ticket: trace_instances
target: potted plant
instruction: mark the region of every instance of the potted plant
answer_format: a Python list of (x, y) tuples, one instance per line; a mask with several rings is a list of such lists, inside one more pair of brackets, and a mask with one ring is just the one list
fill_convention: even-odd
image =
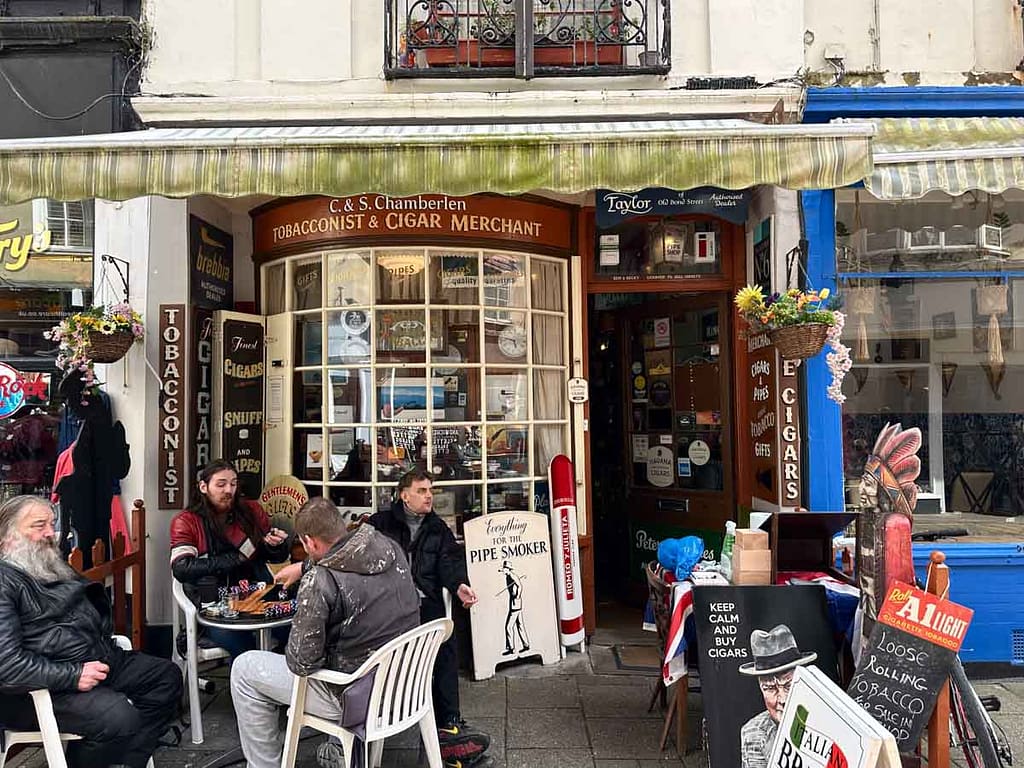
[(734, 302), (743, 318), (755, 333), (767, 332), (782, 357), (790, 359), (805, 359), (817, 355), (828, 342), (831, 349), (825, 359), (834, 377), (827, 391), (830, 398), (840, 403), (845, 399), (841, 391), (842, 379), (852, 366), (849, 350), (840, 340), (845, 321), (845, 315), (838, 310), (838, 303), (827, 288), (817, 291), (803, 291), (792, 289), (766, 297), (759, 286), (748, 285), (737, 293)]
[(133, 344), (144, 337), (144, 328), (141, 317), (127, 302), (106, 306), (95, 306), (67, 317), (45, 334), (47, 338), (60, 344), (56, 366), (68, 372), (81, 371), (86, 393), (98, 393), (99, 385), (95, 378), (94, 367), (95, 363), (108, 364), (120, 360)]

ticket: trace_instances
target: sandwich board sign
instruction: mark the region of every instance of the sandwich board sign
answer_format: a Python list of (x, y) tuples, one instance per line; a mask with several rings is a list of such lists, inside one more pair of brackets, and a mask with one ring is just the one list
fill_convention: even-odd
[(866, 646), (863, 651), (848, 690), (854, 700), (894, 734), (900, 752), (912, 752), (917, 747), (943, 685), (948, 681), (951, 669), (973, 615), (972, 610), (897, 581), (890, 587)]
[(555, 601), (548, 516), (526, 512), (501, 512), (481, 516), (464, 523), (468, 576), (479, 600), (470, 610), (475, 680), (491, 678), (498, 664), (539, 655), (544, 665), (556, 663), (561, 657)]
[(820, 670), (811, 665), (795, 669), (792, 685), (767, 764), (771, 768), (900, 768), (901, 762), (894, 736), (859, 706)]

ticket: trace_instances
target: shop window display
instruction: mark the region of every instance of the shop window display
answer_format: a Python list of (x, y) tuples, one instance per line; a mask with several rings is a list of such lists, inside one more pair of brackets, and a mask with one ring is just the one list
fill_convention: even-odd
[[(295, 365), (292, 390), (292, 473), (305, 482), (311, 495), (325, 494), (344, 506), (367, 507), (388, 502), (399, 476), (413, 467), (435, 472), (436, 510), (459, 532), (462, 520), (482, 513), (533, 508), (536, 483), (546, 481), (547, 464), (554, 455), (569, 451), (569, 416), (564, 389), (568, 374), (567, 268), (562, 259), (492, 250), (388, 247), (301, 255), (263, 267), (264, 306), (282, 309), (291, 315)], [(268, 294), (284, 292), (285, 302)]]
[(837, 264), (848, 317), (843, 340), (851, 349), (854, 366), (843, 387), (843, 449), (848, 503), (855, 503), (855, 490), (867, 454), (885, 421), (922, 429), (920, 485), (923, 499), (949, 511), (1007, 515), (1024, 514), (1024, 360), (1024, 333), (1019, 314), (1024, 304), (1024, 210), (1024, 194), (1013, 190), (1002, 196), (971, 192), (958, 198), (935, 192), (917, 201), (896, 203), (877, 201), (862, 190), (837, 192)]

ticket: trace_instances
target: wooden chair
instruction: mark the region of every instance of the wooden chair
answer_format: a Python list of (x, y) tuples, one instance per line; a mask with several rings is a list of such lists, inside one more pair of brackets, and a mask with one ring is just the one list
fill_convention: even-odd
[[(659, 747), (663, 752), (666, 746), (673, 719), (676, 719), (676, 746), (680, 756), (685, 755), (687, 739), (687, 708), (688, 676), (684, 674), (673, 686), (674, 690), (666, 710)], [(652, 567), (656, 564), (652, 561), (645, 569), (649, 592), (654, 612), (655, 622), (663, 656), (669, 637), (672, 608), (672, 587), (658, 576)], [(660, 697), (663, 709), (666, 705), (667, 691), (664, 683), (663, 676), (659, 673), (656, 686), (649, 703), (648, 712), (652, 711), (656, 701)]]
[(321, 669), (308, 677), (296, 677), (289, 711), (282, 764), (282, 768), (292, 768), (295, 764), (300, 732), (306, 726), (341, 739), (346, 767), (352, 765), (355, 734), (337, 723), (306, 713), (305, 702), (309, 679), (314, 679), (342, 686), (351, 684), (370, 674), (374, 675), (369, 701), (362, 748), (363, 766), (373, 768), (380, 765), (385, 739), (414, 727), (419, 728), (430, 768), (443, 768), (431, 692), (434, 663), (440, 646), (453, 632), (453, 622), (449, 619), (436, 619), (397, 637), (378, 650), (355, 671), (350, 674)]

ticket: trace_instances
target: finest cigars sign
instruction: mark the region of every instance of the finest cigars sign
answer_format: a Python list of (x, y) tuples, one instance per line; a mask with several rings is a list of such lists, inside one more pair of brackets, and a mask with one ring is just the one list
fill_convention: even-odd
[(365, 194), (341, 198), (315, 197), (295, 200), (265, 208), (254, 214), (254, 252), (265, 253), (292, 246), (357, 238), (388, 236), (421, 236), (483, 239), (535, 245), (568, 252), (572, 249), (574, 226), (574, 211), (569, 207), (518, 198), (489, 195), (458, 197), (425, 194), (408, 197), (392, 197), (380, 194)]
[(159, 309), (159, 337), (160, 387), (159, 408), (160, 416), (158, 433), (159, 437), (158, 469), (159, 475), (159, 509), (179, 509), (186, 503), (185, 494), (187, 476), (182, 441), (184, 430), (185, 397), (184, 384), (184, 330), (186, 321), (185, 306), (180, 304), (170, 305), (161, 305)]
[(261, 322), (226, 318), (222, 326), (221, 377), (222, 407), (221, 420), (222, 429), (221, 448), (222, 457), (232, 462), (238, 473), (240, 486), (248, 499), (259, 498), (263, 484), (264, 354), (264, 329)]

